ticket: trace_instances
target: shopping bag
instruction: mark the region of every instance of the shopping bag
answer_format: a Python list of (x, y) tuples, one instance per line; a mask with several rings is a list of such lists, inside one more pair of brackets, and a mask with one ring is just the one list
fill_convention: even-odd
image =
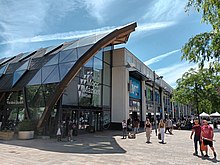
[(158, 134), (158, 139), (161, 140), (161, 133)]
[(207, 150), (207, 146), (205, 145), (204, 144), (203, 140), (200, 147), (201, 151), (206, 151)]

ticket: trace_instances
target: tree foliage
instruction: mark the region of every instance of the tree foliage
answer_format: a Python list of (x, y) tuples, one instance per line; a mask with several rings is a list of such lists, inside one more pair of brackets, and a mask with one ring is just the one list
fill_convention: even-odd
[[(188, 11), (192, 8), (196, 9), (198, 12), (202, 12), (202, 22), (205, 23), (210, 24), (212, 28), (211, 31), (202, 33), (195, 36), (189, 39), (188, 43), (185, 44), (182, 49), (183, 54), (181, 58), (191, 62), (198, 63), (198, 71), (191, 69), (182, 76), (182, 78), (177, 80), (177, 87), (174, 91), (174, 95), (173, 99), (178, 102), (183, 104), (187, 104), (191, 105), (194, 110), (198, 108), (199, 112), (204, 111), (210, 113), (216, 111), (220, 111), (220, 48), (220, 0), (188, 0), (188, 4), (186, 6), (186, 11)], [(204, 64), (208, 62), (209, 64), (207, 69)]]
[(184, 73), (183, 77), (177, 80), (177, 87), (174, 91), (173, 95), (173, 99), (179, 103), (191, 105), (193, 109), (197, 109), (198, 107), (199, 112), (200, 112), (204, 111), (209, 113), (217, 111), (220, 111), (220, 95), (218, 91), (218, 89), (220, 85), (220, 75), (216, 75), (216, 73), (208, 69), (201, 69), (197, 72), (195, 69), (191, 69), (188, 72)]
[(194, 7), (198, 12), (202, 12), (202, 22), (204, 22), (211, 25), (212, 29), (210, 32), (207, 32), (199, 34), (189, 39), (189, 42), (185, 44), (183, 48), (182, 49), (183, 54), (182, 59), (185, 59), (191, 62), (193, 62), (198, 63), (200, 68), (203, 68), (205, 62), (210, 62), (209, 67), (211, 70), (216, 69), (216, 64), (219, 68), (220, 56), (220, 1), (218, 0), (189, 0), (187, 5), (186, 7), (186, 11), (190, 11), (188, 10), (192, 7)]

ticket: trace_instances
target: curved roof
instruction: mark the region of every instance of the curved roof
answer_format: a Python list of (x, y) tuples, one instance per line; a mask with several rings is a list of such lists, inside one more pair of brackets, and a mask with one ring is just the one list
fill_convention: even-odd
[(48, 100), (46, 104), (46, 106), (42, 116), (38, 124), (38, 127), (41, 127), (46, 120), (49, 116), (50, 115), (50, 111), (61, 96), (64, 90), (68, 84), (77, 74), (80, 70), (82, 66), (92, 58), (100, 49), (105, 47), (109, 45), (113, 45), (122, 43), (126, 43), (128, 40), (130, 33), (134, 31), (137, 26), (136, 22), (131, 24), (117, 29), (116, 29), (98, 40), (92, 47), (88, 50), (78, 59), (74, 65), (66, 75), (61, 81), (57, 87), (56, 86), (55, 92)]
[[(127, 42), (129, 37), (130, 33), (134, 31), (137, 25), (136, 23), (132, 23), (122, 27), (117, 28), (112, 31), (105, 33), (100, 34), (96, 34), (69, 42), (64, 43), (59, 45), (45, 48), (41, 48), (33, 52), (21, 53), (16, 56), (10, 58), (6, 58), (0, 59), (0, 91), (3, 95), (6, 92), (15, 91), (19, 91), (28, 85), (39, 85), (53, 83), (58, 83), (54, 93), (46, 100), (46, 104), (45, 109), (42, 116), (39, 121), (38, 126), (40, 128), (49, 115), (51, 110), (57, 102), (61, 96), (64, 90), (68, 84), (77, 74), (80, 70), (82, 66), (88, 62), (100, 49), (107, 46), (119, 44)], [(78, 53), (74, 53), (75, 50)]]

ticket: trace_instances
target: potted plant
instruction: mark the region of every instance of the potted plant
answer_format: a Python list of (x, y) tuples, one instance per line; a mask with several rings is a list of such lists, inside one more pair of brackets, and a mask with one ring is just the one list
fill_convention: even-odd
[(1, 127), (0, 135), (0, 139), (3, 140), (9, 140), (13, 139), (14, 135), (14, 122), (13, 121), (9, 121), (2, 127), (1, 125), (0, 129)]
[(33, 139), (34, 137), (34, 132), (36, 128), (36, 122), (32, 120), (28, 120), (26, 119), (22, 121), (18, 124), (18, 139), (24, 139), (22, 140), (29, 139)]
[(5, 129), (1, 131), (0, 132), (0, 139), (3, 140), (9, 140), (13, 139), (14, 133), (14, 131), (9, 130)]

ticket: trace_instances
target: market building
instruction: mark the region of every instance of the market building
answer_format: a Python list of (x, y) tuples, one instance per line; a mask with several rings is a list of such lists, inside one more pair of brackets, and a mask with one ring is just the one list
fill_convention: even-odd
[(16, 126), (21, 120), (28, 119), (37, 121), (38, 134), (53, 136), (56, 134), (57, 126), (57, 122), (62, 122), (65, 134), (67, 134), (69, 121), (74, 122), (77, 126), (78, 133), (82, 133), (98, 131), (105, 129), (120, 129), (122, 119), (128, 119), (129, 115), (133, 118), (139, 118), (142, 123), (146, 120), (146, 116), (151, 117), (156, 109), (157, 117), (163, 118), (167, 115), (174, 117), (174, 107), (170, 99), (172, 95), (172, 88), (159, 76), (125, 48), (114, 49), (114, 45), (127, 42), (131, 32), (135, 31), (137, 23), (133, 23), (116, 29), (110, 32), (102, 34), (96, 34), (59, 45), (40, 49), (29, 53), (22, 53), (13, 57), (0, 59), (0, 121), (3, 128)]

